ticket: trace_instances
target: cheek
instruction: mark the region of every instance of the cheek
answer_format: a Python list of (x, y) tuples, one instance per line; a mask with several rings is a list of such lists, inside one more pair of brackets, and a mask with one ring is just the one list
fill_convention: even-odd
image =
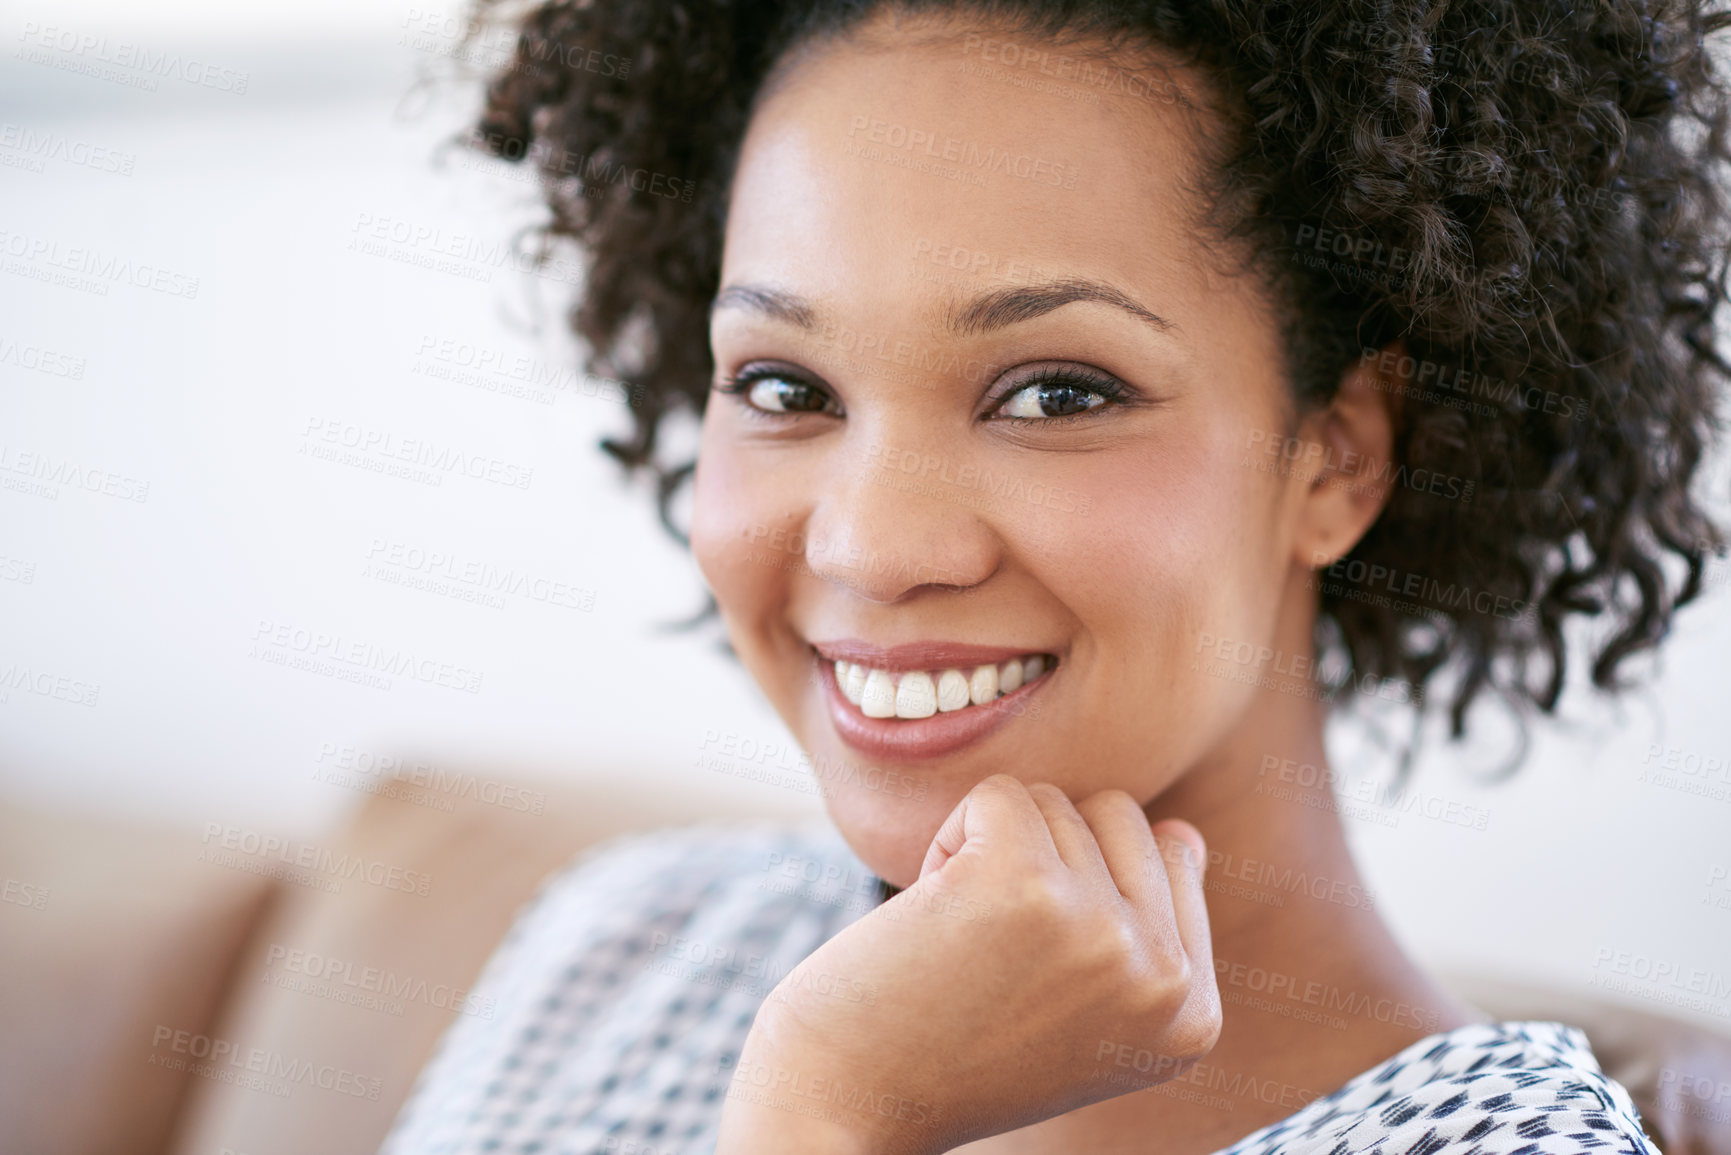
[(756, 509), (753, 497), (742, 476), (739, 461), (723, 440), (713, 433), (714, 417), (706, 417), (694, 478), (690, 533), (690, 548), (695, 561), (720, 600), (725, 600), (724, 591), (749, 581), (751, 560), (760, 554), (769, 541), (771, 529), (763, 511)]
[(1045, 539), (1036, 554), (1054, 559), (1062, 574), (1052, 576), (1053, 587), (1073, 591), (1068, 600), (1080, 614), (1121, 621), (1135, 633), (1162, 635), (1170, 642), (1189, 643), (1198, 629), (1219, 633), (1234, 624), (1247, 603), (1264, 601), (1270, 589), (1267, 562), (1272, 549), (1273, 505), (1266, 477), (1242, 466), (1242, 454), (1232, 454), (1229, 437), (1212, 437), (1200, 432), (1146, 445), (1102, 465), (1110, 481), (1088, 487), (1092, 497), (1088, 517), (1044, 521), (1034, 529)]
[[(1100, 717), (1121, 719), (1111, 738), (1114, 752), (1152, 777), (1136, 783), (1141, 794), (1151, 794), (1231, 729), (1252, 697), (1252, 686), (1220, 676), (1204, 652), (1223, 638), (1262, 642), (1271, 631), (1280, 583), (1275, 558), (1279, 496), (1267, 476), (1245, 466), (1232, 441), (1242, 441), (1240, 420), (1213, 436), (1198, 428), (1154, 446), (1140, 446), (1133, 458), (1110, 463), (1111, 484), (1093, 486), (1090, 516), (1038, 525), (1041, 544), (1032, 554), (1053, 559), (1040, 578), (1052, 588), (1068, 591), (1063, 598), (1097, 651), (1105, 686), (1099, 693)], [(1161, 751), (1160, 768), (1149, 761), (1149, 750)]]
[(774, 489), (758, 483), (748, 461), (723, 438), (712, 436), (707, 422), (693, 485), (690, 542), (692, 555), (714, 594), (723, 619), (741, 655), (756, 648), (760, 625), (784, 603), (789, 579), (802, 568), (805, 547), (800, 520)]

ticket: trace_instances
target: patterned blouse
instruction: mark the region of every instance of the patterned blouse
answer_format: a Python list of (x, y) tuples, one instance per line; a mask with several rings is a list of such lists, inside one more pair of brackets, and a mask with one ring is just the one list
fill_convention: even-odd
[[(758, 1006), (785, 973), (882, 899), (882, 885), (826, 822), (799, 826), (699, 827), (624, 838), (591, 849), (543, 883), (486, 966), (476, 991), (495, 1000), (491, 1019), (463, 1016), (448, 1031), (386, 1139), (380, 1155), (695, 1155), (712, 1152), (733, 1070)], [(1558, 1155), (1595, 1151), (1657, 1155), (1624, 1088), (1603, 1075), (1581, 1031), (1552, 1021), (1469, 1025), (1421, 1040), (1286, 1118), (1242, 1138), (1218, 1155)]]

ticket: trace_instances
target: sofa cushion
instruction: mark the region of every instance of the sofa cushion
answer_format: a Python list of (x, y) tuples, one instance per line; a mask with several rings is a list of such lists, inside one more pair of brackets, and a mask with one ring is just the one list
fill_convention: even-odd
[[(588, 791), (515, 780), (496, 790), (387, 789), (371, 795), (346, 829), (315, 847), (278, 848), (277, 857), (307, 863), (307, 877), (285, 886), (282, 899), (245, 949), (237, 990), (216, 1030), (253, 1082), (202, 1082), (169, 1149), (176, 1155), (374, 1155), (444, 1030), (461, 1014), (489, 1014), (468, 988), (538, 882), (589, 844), (626, 831), (700, 819), (707, 813), (700, 799), (638, 798), (612, 784)], [(451, 773), (442, 782), (500, 782), (500, 775)]]
[(162, 1147), (198, 1065), (172, 1048), (178, 1031), (183, 1042), (208, 1036), (239, 951), (268, 903), (270, 879), (201, 863), (199, 831), (147, 830), (112, 821), (56, 815), (0, 806), (0, 997), (0, 1151), (53, 1155), (155, 1155)]

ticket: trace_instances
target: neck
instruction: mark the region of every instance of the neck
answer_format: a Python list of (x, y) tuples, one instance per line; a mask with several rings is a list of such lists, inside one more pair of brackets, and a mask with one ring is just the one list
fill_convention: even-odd
[[(1485, 1017), (1446, 994), (1408, 960), (1378, 914), (1376, 898), (1356, 870), (1332, 796), (1324, 738), (1327, 704), (1316, 699), (1308, 679), (1266, 674), (1279, 688), (1258, 688), (1233, 734), (1145, 808), (1150, 820), (1182, 817), (1202, 831), (1210, 853), (1205, 885), (1215, 972), (1222, 1003), (1224, 1027), (1215, 1050), (1183, 1078), (1143, 1092), (1125, 1094), (986, 1142), (978, 1152), (1145, 1151), (1149, 1134), (1161, 1135), (1167, 1155), (1215, 1151), (1319, 1098), (1420, 1039)], [(1276, 642), (1282, 653), (1310, 655), (1310, 592), (1294, 581), (1285, 622)]]

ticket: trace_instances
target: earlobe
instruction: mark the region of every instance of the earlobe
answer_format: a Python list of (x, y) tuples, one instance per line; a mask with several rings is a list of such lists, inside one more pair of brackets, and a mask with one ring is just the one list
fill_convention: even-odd
[[(1323, 568), (1347, 554), (1375, 522), (1388, 501), (1394, 469), (1393, 454), (1403, 381), (1379, 372), (1380, 355), (1358, 359), (1345, 372), (1332, 403), (1302, 420), (1297, 437), (1307, 443), (1308, 459), (1316, 468), (1307, 479), (1294, 545), (1294, 561), (1308, 569)], [(1382, 352), (1404, 353), (1404, 342), (1397, 341)]]

